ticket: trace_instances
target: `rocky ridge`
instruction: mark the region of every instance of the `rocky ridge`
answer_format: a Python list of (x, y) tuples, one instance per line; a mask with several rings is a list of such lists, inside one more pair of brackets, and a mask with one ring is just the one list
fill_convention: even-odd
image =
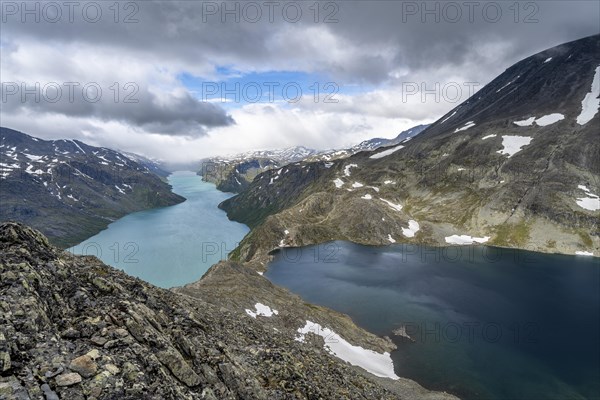
[(172, 205), (182, 202), (184, 198), (171, 192), (171, 187), (148, 168), (164, 175), (164, 171), (153, 167), (151, 161), (138, 156), (126, 155), (110, 149), (91, 146), (76, 140), (44, 140), (7, 128), (0, 128), (0, 221), (19, 221), (42, 230), (54, 244), (64, 247), (72, 246), (104, 229), (111, 222), (129, 213), (150, 208)]
[[(13, 399), (234, 399), (454, 399), (448, 394), (427, 391), (411, 380), (378, 378), (357, 367), (345, 363), (324, 349), (324, 339), (308, 332), (303, 343), (296, 339), (298, 327), (308, 320), (333, 327), (348, 341), (377, 351), (390, 350), (391, 344), (358, 328), (346, 317), (326, 309), (305, 304), (296, 296), (274, 286), (259, 274), (237, 263), (223, 262), (213, 267), (199, 282), (171, 291), (158, 288), (103, 264), (94, 257), (73, 256), (54, 247), (37, 231), (16, 223), (2, 223), (0, 229), (0, 399)], [(251, 317), (248, 312), (259, 301), (279, 310), (276, 315)]]

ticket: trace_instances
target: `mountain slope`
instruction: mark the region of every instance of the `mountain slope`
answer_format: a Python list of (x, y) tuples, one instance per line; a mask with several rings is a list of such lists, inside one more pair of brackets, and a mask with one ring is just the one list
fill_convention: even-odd
[(293, 163), (303, 162), (328, 161), (345, 158), (362, 151), (369, 151), (385, 146), (395, 145), (411, 139), (426, 129), (429, 125), (419, 125), (408, 130), (401, 132), (396, 138), (390, 139), (376, 138), (364, 141), (347, 149), (320, 151), (309, 149), (302, 146), (278, 150), (248, 152), (230, 157), (214, 157), (202, 161), (200, 174), (205, 181), (215, 183), (218, 189), (222, 191), (238, 193), (244, 190), (256, 176), (270, 170), (274, 170)]
[(238, 193), (248, 186), (255, 176), (265, 171), (283, 166), (287, 164), (300, 161), (316, 153), (318, 151), (301, 146), (297, 146), (284, 149), (252, 151), (232, 156), (213, 157), (201, 161), (201, 170), (197, 173), (201, 175), (204, 181), (215, 183), (218, 189), (225, 192), (231, 192)]
[(550, 252), (591, 254), (600, 255), (600, 233), (598, 227), (600, 184), (600, 116), (597, 99), (600, 94), (600, 36), (596, 35), (549, 49), (517, 63), (473, 96), (408, 143), (369, 153), (361, 153), (333, 164), (315, 163), (302, 169), (291, 166), (281, 178), (271, 183), (268, 174), (259, 177), (241, 194), (221, 204), (232, 219), (248, 223), (254, 228), (237, 249), (235, 256), (241, 259), (266, 261), (271, 250), (283, 245), (298, 246), (336, 239), (379, 245), (397, 241), (438, 245), (480, 243)]
[(184, 201), (182, 197), (172, 193), (168, 185), (142, 165), (119, 152), (109, 149), (90, 146), (76, 140), (43, 140), (6, 128), (0, 128), (0, 221), (13, 220), (23, 222), (42, 230), (54, 244), (66, 247), (73, 245), (105, 228), (110, 222), (131, 212), (155, 207), (171, 205)]
[[(308, 319), (332, 327), (351, 342), (381, 352), (391, 348), (389, 343), (356, 327), (349, 318), (323, 308), (304, 304), (298, 297), (273, 285), (265, 278), (238, 264), (224, 262), (213, 267), (201, 281), (180, 289), (181, 294), (158, 288), (103, 264), (93, 256), (74, 256), (52, 247), (39, 232), (17, 223), (2, 223), (0, 230), (0, 399), (154, 399), (158, 400), (203, 399), (263, 399), (408, 399), (456, 399), (444, 393), (429, 392), (414, 382), (400, 378), (395, 380), (378, 378), (357, 367), (344, 363), (324, 349), (324, 339), (313, 333), (306, 333), (304, 342), (295, 339)], [(279, 313), (269, 317), (248, 315), (258, 301), (279, 308)]]

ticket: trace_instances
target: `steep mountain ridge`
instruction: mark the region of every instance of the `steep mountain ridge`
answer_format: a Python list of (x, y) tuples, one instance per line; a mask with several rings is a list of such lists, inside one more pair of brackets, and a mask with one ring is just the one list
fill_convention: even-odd
[(269, 252), (282, 246), (299, 246), (333, 240), (348, 240), (360, 243), (379, 245), (401, 242), (437, 245), (486, 243), (498, 246), (571, 254), (600, 255), (600, 233), (598, 229), (600, 153), (600, 137), (598, 105), (600, 70), (600, 34), (549, 49), (517, 63), (470, 98), (409, 142), (372, 152), (365, 152), (331, 163), (315, 163), (301, 167), (289, 166), (276, 181), (270, 172), (259, 176), (243, 193), (220, 204), (231, 218), (248, 224), (254, 228), (233, 254), (241, 260), (258, 260), (264, 268)]
[(105, 228), (110, 222), (134, 211), (180, 203), (186, 199), (171, 192), (170, 186), (131, 157), (110, 149), (90, 146), (77, 140), (42, 140), (8, 128), (0, 128), (0, 221), (12, 220), (22, 222), (41, 229), (55, 244), (66, 247), (73, 245)]
[[(298, 339), (299, 331), (310, 320), (333, 328), (349, 342), (381, 352), (393, 348), (389, 341), (378, 338), (356, 327), (349, 318), (324, 308), (305, 304), (296, 296), (274, 285), (258, 274), (236, 263), (224, 262), (212, 267), (202, 280), (174, 292), (156, 287), (108, 266), (91, 256), (74, 256), (51, 246), (46, 238), (37, 231), (16, 223), (1, 223), (0, 231), (0, 398), (5, 399), (166, 399), (249, 399), (365, 399), (448, 400), (457, 398), (444, 393), (429, 392), (411, 380), (378, 378), (362, 369), (343, 362), (324, 347), (326, 343), (316, 330), (305, 333), (303, 340)], [(275, 307), (270, 316), (265, 313), (252, 316), (251, 312), (260, 306)]]

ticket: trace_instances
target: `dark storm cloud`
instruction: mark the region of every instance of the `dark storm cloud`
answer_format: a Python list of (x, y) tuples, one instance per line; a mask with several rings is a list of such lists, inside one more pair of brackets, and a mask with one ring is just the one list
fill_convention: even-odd
[(221, 108), (213, 104), (201, 102), (186, 92), (176, 94), (164, 94), (160, 97), (144, 88), (140, 88), (135, 84), (126, 88), (130, 91), (115, 96), (115, 91), (110, 91), (98, 84), (87, 84), (90, 90), (86, 91), (87, 95), (78, 87), (70, 93), (64, 84), (55, 84), (45, 87), (40, 85), (38, 91), (33, 84), (2, 82), (2, 103), (4, 112), (14, 112), (24, 108), (39, 113), (53, 113), (73, 117), (91, 117), (106, 121), (114, 120), (128, 123), (143, 128), (149, 132), (173, 135), (200, 136), (205, 134), (207, 128), (230, 125), (234, 123), (233, 119)]
[[(222, 15), (223, 7), (243, 8), (247, 2), (207, 2), (197, 1), (77, 2), (73, 14), (58, 0), (62, 15), (56, 22), (46, 2), (20, 2), (2, 1), (2, 81), (9, 71), (30, 83), (59, 77), (68, 82), (73, 73), (79, 81), (93, 80), (96, 74), (101, 75), (104, 89), (124, 74), (130, 77), (129, 68), (145, 69), (135, 81), (138, 85), (137, 103), (110, 102), (105, 96), (100, 102), (39, 102), (10, 100), (2, 105), (5, 112), (26, 108), (37, 111), (107, 121), (122, 121), (152, 133), (192, 136), (203, 135), (208, 128), (231, 125), (234, 121), (220, 106), (200, 102), (176, 80), (180, 73), (186, 73), (199, 79), (218, 79), (217, 67), (225, 66), (240, 72), (285, 71), (318, 72), (339, 84), (366, 83), (395, 91), (400, 81), (426, 76), (441, 80), (456, 75), (484, 84), (518, 60), (549, 47), (599, 32), (600, 3), (595, 1), (469, 2), (344, 1), (319, 3), (318, 23), (315, 19), (313, 2), (292, 2), (302, 8), (302, 17), (296, 23), (283, 16), (284, 1), (275, 10), (272, 22), (264, 1), (255, 2), (262, 10), (262, 17), (255, 23), (242, 13), (239, 24), (232, 15)], [(65, 50), (61, 58), (33, 54), (42, 46)], [(124, 61), (122, 68), (115, 62), (104, 64), (102, 59), (86, 60), (96, 51)], [(170, 77), (173, 82), (150, 85), (155, 72)], [(31, 10), (39, 7), (38, 23), (34, 14), (24, 15), (24, 4)], [(20, 76), (21, 65), (28, 65), (29, 76)], [(94, 23), (96, 4), (101, 8), (101, 17)], [(70, 53), (71, 49), (85, 49), (80, 55)], [(453, 12), (460, 9), (460, 18)]]
[[(244, 2), (175, 1), (171, 2), (135, 2), (137, 8), (127, 7), (122, 3), (116, 23), (114, 9), (109, 9), (110, 4), (101, 2), (102, 18), (96, 23), (87, 22), (83, 17), (84, 3), (74, 10), (73, 23), (67, 23), (65, 14), (57, 23), (48, 23), (42, 17), (39, 23), (20, 23), (19, 14), (5, 16), (4, 33), (14, 38), (28, 36), (44, 40), (83, 42), (91, 46), (109, 46), (132, 55), (147, 53), (164, 60), (171, 59), (190, 66), (226, 62), (260, 68), (276, 67), (296, 58), (301, 66), (314, 59), (313, 69), (322, 69), (341, 79), (375, 82), (385, 81), (390, 70), (400, 65), (415, 69), (446, 65), (460, 65), (477, 53), (484, 52), (487, 43), (504, 42), (510, 46), (497, 62), (505, 65), (525, 56), (563, 42), (598, 33), (599, 3), (594, 1), (480, 2), (417, 1), (360, 1), (336, 2), (337, 9), (321, 9), (316, 24), (314, 12), (306, 2), (297, 2), (304, 12), (298, 22), (287, 22), (281, 5), (273, 10), (273, 22), (269, 21), (268, 9), (265, 2), (257, 1), (263, 16), (255, 23), (249, 22), (253, 10), (244, 12)], [(336, 60), (337, 48), (323, 49), (323, 54), (314, 54), (321, 38), (317, 35), (300, 36), (300, 40), (315, 45), (295, 46), (282, 54), (285, 48), (271, 45), (272, 38), (282, 32), (302, 32), (311, 27), (326, 29), (349, 46), (361, 49), (350, 59)], [(223, 15), (225, 7), (238, 7), (240, 22), (236, 24), (234, 15)], [(323, 23), (331, 12), (337, 23)], [(379, 49), (390, 56), (385, 59), (377, 55)], [(297, 36), (290, 43), (299, 41)]]

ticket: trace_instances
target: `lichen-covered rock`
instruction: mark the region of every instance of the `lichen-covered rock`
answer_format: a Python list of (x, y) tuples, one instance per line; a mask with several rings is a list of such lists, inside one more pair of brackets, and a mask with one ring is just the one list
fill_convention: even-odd
[(72, 360), (69, 365), (69, 369), (78, 373), (82, 376), (87, 378), (92, 376), (96, 374), (97, 370), (97, 366), (91, 356), (87, 355), (83, 355)]
[(67, 373), (57, 376), (55, 379), (55, 383), (59, 386), (69, 386), (77, 384), (81, 382), (82, 381), (82, 377), (80, 374), (76, 373)]

